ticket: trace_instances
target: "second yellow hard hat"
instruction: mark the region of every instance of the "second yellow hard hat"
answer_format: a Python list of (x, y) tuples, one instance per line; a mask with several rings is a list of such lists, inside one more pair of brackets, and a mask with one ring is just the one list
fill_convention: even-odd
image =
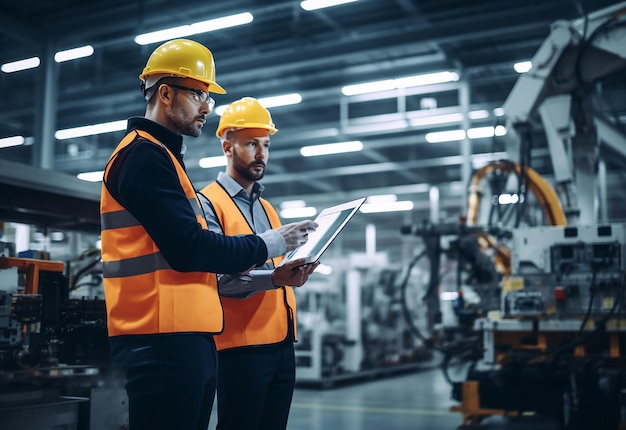
[(268, 129), (271, 135), (275, 134), (277, 130), (272, 120), (271, 113), (254, 98), (250, 97), (245, 97), (232, 103), (225, 109), (220, 119), (216, 133), (217, 137), (222, 138), (227, 130), (233, 129), (252, 128)]

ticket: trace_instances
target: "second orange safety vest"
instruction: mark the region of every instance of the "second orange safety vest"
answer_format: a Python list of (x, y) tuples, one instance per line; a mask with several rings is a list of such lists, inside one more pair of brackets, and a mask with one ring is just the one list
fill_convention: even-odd
[(109, 336), (187, 332), (220, 333), (223, 327), (223, 313), (217, 289), (217, 279), (215, 274), (206, 272), (178, 272), (171, 268), (150, 236), (130, 212), (112, 197), (106, 186), (110, 167), (121, 150), (138, 138), (142, 138), (162, 147), (172, 160), (182, 187), (202, 229), (207, 230), (207, 225), (194, 188), (183, 168), (172, 152), (151, 135), (143, 131), (135, 130), (128, 134), (120, 143), (111, 156), (105, 170), (100, 203), (103, 274)]
[[(289, 334), (289, 327), (293, 327), (294, 339), (296, 334), (295, 322), (296, 318), (296, 302), (293, 287), (286, 286), (271, 290), (259, 292), (252, 296), (244, 299), (222, 297), (225, 324), (223, 333), (215, 337), (215, 342), (218, 350), (247, 346), (272, 344), (282, 342)], [(210, 200), (219, 222), (225, 235), (237, 235), (254, 233), (244, 216), (230, 196), (218, 183), (214, 182), (201, 190), (202, 194)], [(272, 228), (280, 227), (281, 223), (277, 213), (273, 207), (265, 199), (259, 199), (263, 207)], [(280, 263), (282, 257), (272, 259), (275, 268)]]

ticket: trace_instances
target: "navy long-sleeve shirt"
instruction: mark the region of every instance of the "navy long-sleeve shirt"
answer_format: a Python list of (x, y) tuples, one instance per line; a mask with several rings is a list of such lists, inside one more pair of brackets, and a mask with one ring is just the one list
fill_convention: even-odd
[[(218, 273), (238, 273), (255, 266), (262, 266), (268, 257), (268, 250), (264, 241), (256, 235), (248, 235), (236, 237), (224, 236), (201, 228), (180, 184), (175, 168), (171, 159), (161, 147), (143, 139), (136, 139), (118, 154), (117, 158), (112, 162), (106, 182), (107, 187), (112, 196), (130, 212), (143, 226), (159, 248), (163, 256), (173, 269), (181, 272), (202, 271)], [(128, 120), (127, 132), (137, 129), (146, 131), (166, 146), (177, 158), (184, 167), (181, 151), (183, 147), (182, 137), (157, 123), (142, 117), (133, 117)]]

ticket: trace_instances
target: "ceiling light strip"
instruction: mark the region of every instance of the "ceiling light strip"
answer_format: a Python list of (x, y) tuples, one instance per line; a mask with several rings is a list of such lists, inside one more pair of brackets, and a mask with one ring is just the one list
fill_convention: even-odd
[(363, 149), (363, 145), (361, 141), (348, 141), (346, 142), (342, 142), (302, 147), (300, 150), (301, 156), (307, 157), (325, 155), (360, 151)]
[(411, 201), (395, 201), (397, 202), (373, 203), (364, 203), (359, 210), (363, 213), (377, 213), (388, 212), (409, 211), (414, 208), (414, 203)]
[(309, 11), (336, 6), (354, 2), (359, 0), (305, 0), (300, 3), (301, 8), (307, 11)]
[(280, 216), (285, 219), (298, 218), (309, 218), (315, 216), (318, 210), (314, 207), (301, 207), (299, 208), (285, 208), (280, 210)]
[(369, 82), (365, 83), (344, 86), (341, 91), (344, 95), (348, 96), (392, 90), (402, 88), (431, 85), (444, 83), (455, 82), (459, 80), (459, 76), (456, 72), (448, 71), (438, 72), (404, 77), (400, 78)]
[(94, 48), (90, 45), (83, 46), (67, 50), (57, 52), (54, 57), (54, 60), (58, 63), (91, 56), (94, 52)]
[(104, 171), (93, 171), (91, 172), (85, 172), (77, 174), (77, 178), (84, 181), (91, 182), (101, 182), (103, 179)]
[(13, 137), (1, 138), (0, 141), (0, 148), (4, 148), (23, 145), (25, 142), (25, 138), (22, 136), (11, 136)]
[(254, 17), (250, 12), (245, 12), (237, 14), (199, 22), (191, 24), (174, 27), (156, 31), (137, 35), (134, 39), (135, 43), (140, 45), (144, 45), (187, 36), (214, 31), (241, 25), (247, 24), (253, 21)]
[(26, 70), (38, 67), (40, 65), (40, 61), (39, 57), (33, 57), (24, 59), (7, 63), (5, 63), (0, 66), (0, 70), (5, 73), (11, 73), (19, 71)]
[(222, 155), (221, 156), (205, 157), (200, 159), (199, 162), (199, 166), (202, 168), (208, 168), (226, 166), (227, 164), (226, 156)]
[(61, 140), (92, 135), (107, 133), (117, 131), (126, 130), (127, 120), (116, 121), (91, 125), (59, 130), (55, 132), (55, 139)]
[[(268, 109), (271, 108), (291, 105), (298, 104), (302, 101), (302, 96), (298, 93), (290, 93), (281, 95), (258, 98), (257, 101), (264, 107)], [(227, 107), (227, 105), (222, 105), (215, 108), (214, 111), (218, 116), (221, 116)]]

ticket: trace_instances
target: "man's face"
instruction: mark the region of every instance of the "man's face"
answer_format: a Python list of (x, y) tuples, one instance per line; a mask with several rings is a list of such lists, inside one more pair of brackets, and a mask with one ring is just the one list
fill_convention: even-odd
[(171, 91), (167, 92), (172, 96), (171, 104), (168, 106), (167, 113), (171, 129), (181, 134), (196, 137), (200, 136), (202, 132), (202, 128), (205, 122), (205, 116), (211, 112), (212, 106), (211, 100), (204, 100), (208, 97), (207, 86), (198, 81), (190, 80), (181, 80), (170, 86), (166, 83)]
[(228, 137), (232, 159), (232, 174), (247, 182), (254, 182), (263, 178), (267, 161), (269, 157), (269, 150), (270, 144), (269, 131), (264, 129), (244, 129), (236, 131), (229, 132)]

